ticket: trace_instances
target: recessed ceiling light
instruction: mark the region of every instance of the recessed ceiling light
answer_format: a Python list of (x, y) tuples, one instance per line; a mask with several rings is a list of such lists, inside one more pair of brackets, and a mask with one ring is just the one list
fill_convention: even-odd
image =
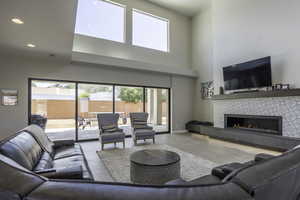
[(35, 45), (30, 43), (26, 45), (28, 46), (27, 47), (33, 48), (37, 46)]
[(17, 18), (12, 18), (11, 21), (17, 24), (24, 24), (24, 23), (21, 19)]

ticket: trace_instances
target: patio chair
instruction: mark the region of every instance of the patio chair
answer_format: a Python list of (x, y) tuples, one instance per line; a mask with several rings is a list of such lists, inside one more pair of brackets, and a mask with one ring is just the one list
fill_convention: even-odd
[(132, 135), (135, 146), (136, 145), (138, 140), (142, 140), (151, 139), (153, 140), (153, 143), (155, 143), (155, 132), (153, 129), (153, 127), (148, 126), (147, 123), (148, 117), (148, 113), (140, 112), (138, 113), (130, 113), (130, 117), (132, 129)]
[(41, 115), (36, 114), (32, 114), (31, 117), (31, 124), (34, 124), (39, 126), (44, 130), (45, 130), (47, 123), (47, 119), (48, 121), (47, 117), (45, 117)]
[(85, 128), (89, 125), (91, 129), (92, 126), (91, 121), (88, 119), (84, 119), (84, 118), (79, 116), (78, 119), (78, 127), (81, 128), (83, 129), (81, 130), (85, 130)]
[(122, 129), (119, 129), (118, 126), (119, 114), (107, 113), (103, 114), (97, 114), (98, 123), (100, 132), (100, 136), (99, 139), (101, 143), (101, 147), (102, 151), (104, 148), (104, 144), (113, 143), (116, 145), (117, 142), (123, 142), (123, 148), (125, 148), (125, 134)]

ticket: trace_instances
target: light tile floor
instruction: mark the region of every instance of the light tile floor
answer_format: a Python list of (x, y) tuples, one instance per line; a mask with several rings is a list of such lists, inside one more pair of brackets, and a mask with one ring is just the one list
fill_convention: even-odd
[[(183, 151), (191, 153), (195, 155), (214, 162), (219, 163), (226, 163), (230, 160), (236, 158), (243, 157), (250, 160), (253, 159), (254, 155), (258, 153), (267, 153), (275, 155), (279, 155), (279, 152), (276, 152), (252, 147), (248, 146), (231, 143), (213, 139), (195, 134), (187, 133), (179, 133), (172, 135), (168, 134), (156, 136), (156, 143), (161, 144), (166, 144), (177, 148)], [(93, 141), (91, 142), (82, 142), (81, 144), (92, 172), (96, 181), (113, 181), (106, 168), (101, 160), (96, 153), (96, 151), (100, 150), (100, 145), (99, 141)], [(133, 146), (133, 142), (131, 138), (126, 138), (126, 148), (129, 148)], [(144, 145), (152, 144), (151, 139), (144, 144), (144, 141), (139, 141), (140, 145)], [(104, 148), (109, 149), (114, 148), (114, 144), (106, 144)], [(122, 144), (120, 142), (117, 146), (117, 148), (122, 148)]]

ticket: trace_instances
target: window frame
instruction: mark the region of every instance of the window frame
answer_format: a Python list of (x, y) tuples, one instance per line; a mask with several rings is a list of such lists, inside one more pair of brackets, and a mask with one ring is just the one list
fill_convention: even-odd
[[(27, 119), (27, 124), (29, 125), (31, 124), (32, 93), (32, 82), (35, 81), (41, 81), (58, 82), (71, 83), (75, 83), (76, 87), (75, 88), (75, 113), (74, 117), (75, 121), (75, 141), (79, 142), (80, 141), (90, 141), (99, 140), (94, 138), (90, 139), (80, 139), (78, 136), (78, 117), (77, 119), (78, 113), (78, 85), (81, 84), (87, 84), (102, 85), (113, 86), (113, 112), (114, 114), (116, 110), (115, 105), (115, 87), (119, 86), (130, 87), (139, 87), (143, 88), (143, 111), (146, 111), (146, 101), (145, 92), (147, 88), (160, 89), (166, 89), (168, 92), (168, 129), (167, 131), (159, 132), (155, 133), (158, 134), (171, 134), (172, 132), (172, 116), (171, 118), (172, 110), (172, 88), (170, 87), (152, 86), (142, 85), (128, 84), (116, 83), (102, 82), (84, 81), (80, 80), (56, 79), (29, 77), (28, 80), (28, 90)], [(125, 136), (128, 137), (133, 137), (131, 136)]]
[[(132, 25), (132, 32), (131, 34), (132, 38), (131, 45), (135, 47), (140, 47), (148, 49), (165, 53), (170, 53), (170, 20), (166, 18), (155, 15), (148, 12), (143, 11), (135, 8), (132, 8), (132, 21), (131, 19)], [(134, 22), (133, 24), (134, 19), (133, 16), (134, 12), (155, 18), (159, 20), (161, 20), (167, 22), (167, 49), (166, 51), (158, 49), (150, 48), (152, 47), (147, 47), (135, 44), (133, 44), (134, 26)]]
[[(109, 0), (95, 0), (97, 1), (101, 1), (107, 3), (109, 3), (113, 5), (118, 6), (124, 9), (123, 26), (123, 37), (122, 41), (111, 40), (109, 39), (95, 36), (83, 34), (81, 33), (76, 33), (74, 30), (74, 34), (94, 38), (108, 41), (113, 42), (124, 44), (127, 42), (127, 11), (127, 5), (116, 2)], [(75, 27), (76, 25), (76, 19), (75, 21)], [(78, 11), (78, 8), (77, 9)]]

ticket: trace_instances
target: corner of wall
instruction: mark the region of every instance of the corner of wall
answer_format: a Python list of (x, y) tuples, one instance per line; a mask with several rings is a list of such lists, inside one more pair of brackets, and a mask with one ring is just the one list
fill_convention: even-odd
[(192, 65), (193, 69), (197, 71), (199, 75), (199, 77), (196, 82), (195, 91), (195, 98), (194, 103), (193, 116), (195, 120), (208, 121), (213, 121), (213, 103), (209, 100), (203, 100), (201, 96), (201, 82), (213, 81), (213, 51), (212, 24), (212, 20), (211, 5), (210, 5), (193, 17), (192, 22)]

